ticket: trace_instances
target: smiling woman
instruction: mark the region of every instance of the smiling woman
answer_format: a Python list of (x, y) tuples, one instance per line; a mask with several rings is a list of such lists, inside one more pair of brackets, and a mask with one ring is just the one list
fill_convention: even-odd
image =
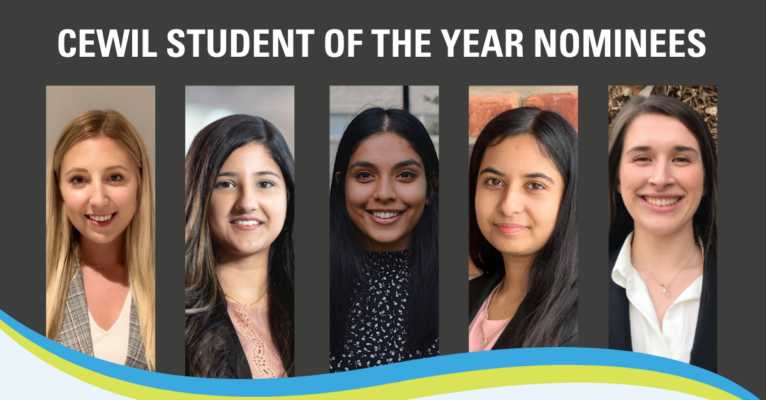
[(625, 104), (613, 122), (609, 140), (609, 195), (610, 213), (609, 248), (609, 348), (641, 352), (675, 359), (713, 371), (717, 370), (716, 317), (717, 221), (717, 154), (711, 132), (699, 114), (681, 101), (662, 95), (636, 97)]
[(151, 168), (144, 144), (133, 126), (118, 112), (93, 110), (79, 115), (64, 128), (54, 147), (48, 170), (47, 199), (47, 266), (46, 270), (47, 302), (46, 336), (73, 349), (112, 362), (142, 369), (154, 370), (154, 298), (154, 200)]
[(191, 376), (221, 378), (274, 378), (294, 375), (293, 360), (294, 293), (293, 268), (294, 161), (285, 140), (275, 126), (262, 118), (245, 115), (233, 115), (218, 120), (203, 128), (194, 139), (186, 158), (186, 374)]
[(433, 144), (422, 122), (404, 110), (373, 108), (358, 114), (349, 124), (339, 144), (334, 168), (330, 199), (331, 229), (331, 342), (330, 371), (337, 372), (438, 355), (438, 158)]

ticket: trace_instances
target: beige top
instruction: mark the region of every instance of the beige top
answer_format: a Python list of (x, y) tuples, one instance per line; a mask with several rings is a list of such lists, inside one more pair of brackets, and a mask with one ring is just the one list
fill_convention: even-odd
[(128, 355), (130, 331), (130, 314), (132, 299), (131, 293), (129, 290), (120, 313), (117, 319), (113, 325), (107, 329), (102, 328), (95, 322), (89, 310), (88, 313), (93, 349), (93, 355), (97, 358), (112, 362), (118, 364), (124, 365)]
[(268, 320), (268, 308), (253, 308), (241, 305), (227, 298), (227, 309), (249, 364), (253, 379), (282, 377), (286, 374), (278, 351), (272, 340)]

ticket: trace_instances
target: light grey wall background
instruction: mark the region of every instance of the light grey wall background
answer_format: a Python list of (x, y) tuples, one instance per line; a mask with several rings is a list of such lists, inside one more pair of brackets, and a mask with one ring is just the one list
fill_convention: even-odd
[(276, 126), (285, 138), (292, 154), (295, 156), (295, 146), (294, 133), (295, 129), (294, 108), (294, 87), (290, 86), (187, 86), (185, 107), (186, 113), (185, 136), (185, 152), (187, 152), (194, 138), (200, 130), (210, 123), (223, 117), (235, 114), (246, 114), (264, 118)]
[(46, 91), (46, 160), (48, 160), (58, 137), (65, 126), (75, 117), (84, 112), (96, 109), (117, 111), (127, 118), (136, 129), (143, 140), (150, 158), (153, 173), (156, 165), (155, 158), (155, 86), (47, 86)]

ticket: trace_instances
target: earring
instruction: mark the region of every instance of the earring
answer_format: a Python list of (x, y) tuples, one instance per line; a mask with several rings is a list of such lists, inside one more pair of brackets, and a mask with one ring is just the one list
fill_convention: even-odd
[(426, 199), (426, 205), (430, 205), (431, 204), (430, 199)]

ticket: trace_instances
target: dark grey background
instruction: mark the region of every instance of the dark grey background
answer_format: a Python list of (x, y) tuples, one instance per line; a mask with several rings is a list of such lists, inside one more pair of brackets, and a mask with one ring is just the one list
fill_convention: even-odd
[[(1, 109), (4, 135), (0, 164), (7, 175), (1, 202), (7, 212), (1, 252), (6, 256), (0, 286), (0, 309), (40, 333), (44, 332), (45, 297), (44, 205), (45, 85), (156, 85), (157, 303), (157, 364), (160, 372), (183, 374), (183, 203), (184, 86), (189, 85), (295, 85), (297, 206), (296, 225), (296, 363), (299, 376), (327, 372), (329, 303), (328, 270), (328, 200), (326, 180), (329, 95), (329, 85), (440, 85), (441, 217), (441, 354), (466, 351), (467, 170), (466, 147), (468, 85), (579, 85), (580, 176), (580, 345), (605, 348), (607, 341), (606, 231), (607, 227), (606, 157), (607, 149), (607, 85), (718, 84), (720, 101), (719, 178), (719, 373), (758, 395), (766, 396), (762, 362), (765, 357), (762, 287), (766, 277), (761, 246), (766, 211), (762, 208), (764, 135), (760, 124), (762, 31), (758, 13), (725, 3), (697, 2), (688, 7), (672, 2), (617, 2), (584, 5), (580, 2), (564, 5), (545, 2), (484, 3), (477, 0), (443, 12), (437, 4), (378, 2), (362, 10), (359, 2), (331, 5), (322, 1), (309, 6), (272, 2), (186, 2), (178, 8), (121, 2), (110, 6), (102, 2), (9, 5), (4, 9), (1, 42), (4, 85)], [(705, 29), (707, 50), (704, 58), (534, 58), (534, 29)], [(166, 54), (166, 32), (174, 28), (234, 29), (277, 28), (314, 28), (310, 58), (192, 58), (171, 59)], [(331, 59), (324, 54), (324, 33), (331, 28), (431, 29), (431, 58), (376, 58), (375, 36), (364, 35), (354, 58)], [(60, 29), (150, 29), (156, 59), (110, 58), (61, 58), (56, 47)], [(524, 58), (448, 58), (439, 30), (443, 28), (521, 29), (524, 34)]]

